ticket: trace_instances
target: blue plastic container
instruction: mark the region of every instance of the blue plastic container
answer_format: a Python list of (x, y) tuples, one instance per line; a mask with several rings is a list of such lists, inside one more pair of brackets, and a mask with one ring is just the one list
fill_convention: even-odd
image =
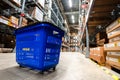
[(33, 69), (41, 70), (43, 71), (51, 68), (55, 68), (59, 61), (60, 47), (61, 49), (62, 38), (64, 34), (64, 31), (60, 29), (54, 25), (50, 23), (46, 22), (40, 22), (42, 23), (37, 23), (32, 25), (26, 26), (28, 27), (21, 28), (15, 31), (16, 37), (16, 60), (17, 62), (20, 66), (29, 67)]

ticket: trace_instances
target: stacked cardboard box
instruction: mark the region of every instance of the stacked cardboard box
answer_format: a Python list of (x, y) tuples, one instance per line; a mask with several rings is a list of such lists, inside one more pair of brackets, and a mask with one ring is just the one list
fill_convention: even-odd
[(90, 48), (90, 58), (94, 60), (95, 61), (96, 61), (100, 64), (105, 64), (105, 61), (106, 55), (104, 51), (104, 47), (98, 47), (94, 48)]
[(34, 7), (34, 10), (32, 12), (33, 15), (32, 15), (35, 19), (39, 21), (43, 21), (43, 13), (38, 7)]
[(106, 32), (99, 32), (101, 33), (97, 33), (96, 36), (96, 41), (98, 46), (104, 46), (105, 43), (108, 43), (107, 35)]
[(107, 51), (115, 51), (119, 52), (120, 50), (120, 41), (114, 41), (116, 42), (112, 42), (104, 45), (104, 49)]
[(5, 16), (0, 16), (0, 23), (8, 25), (8, 26), (15, 27), (15, 28), (18, 27), (18, 18), (17, 18), (13, 16), (12, 16), (9, 18), (3, 17)]
[(27, 26), (28, 20), (27, 19), (23, 17), (22, 20), (22, 26)]
[(35, 19), (39, 21), (43, 21), (43, 17), (44, 15), (42, 11), (37, 7), (30, 7), (29, 12), (28, 10), (29, 15), (30, 15)]
[(9, 25), (12, 26), (13, 26), (13, 24), (17, 25), (18, 27), (18, 21), (19, 19), (14, 16), (10, 16), (9, 21), (10, 19), (10, 21)]
[(117, 37), (109, 39), (110, 44), (111, 42), (120, 41), (120, 36)]
[(36, 0), (43, 8), (45, 4), (45, 0)]
[(21, 6), (21, 0), (11, 0), (12, 2), (18, 6)]
[(120, 70), (120, 52), (107, 52), (107, 54), (106, 61), (107, 59), (106, 63), (107, 63)]
[(106, 61), (107, 59), (106, 64), (108, 65), (115, 68), (120, 69), (120, 61), (119, 63), (120, 57), (120, 18), (117, 19), (117, 20), (112, 23), (112, 24), (107, 27), (107, 29), (106, 29), (109, 41), (109, 43), (104, 45), (105, 52), (106, 50), (107, 52), (107, 54)]
[(8, 21), (9, 22), (7, 18), (3, 16), (0, 16), (0, 23), (2, 23), (8, 25)]

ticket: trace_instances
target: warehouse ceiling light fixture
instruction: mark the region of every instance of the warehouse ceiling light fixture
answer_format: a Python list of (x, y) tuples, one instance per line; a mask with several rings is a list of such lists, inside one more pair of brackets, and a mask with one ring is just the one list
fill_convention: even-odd
[(72, 20), (74, 20), (74, 16), (72, 15), (71, 19), (72, 17)]
[(69, 0), (69, 5), (71, 9), (72, 6), (72, 0)]
[(67, 22), (65, 19), (64, 23), (66, 24)]
[(75, 22), (75, 20), (71, 20), (73, 21), (74, 24)]
[(75, 23), (75, 19), (73, 14), (71, 17), (73, 23)]

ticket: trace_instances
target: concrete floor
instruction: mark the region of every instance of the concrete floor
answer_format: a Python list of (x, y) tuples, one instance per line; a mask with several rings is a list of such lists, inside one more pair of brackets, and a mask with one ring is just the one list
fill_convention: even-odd
[(111, 76), (107, 74), (101, 69), (90, 60), (85, 58), (84, 55), (83, 55), (79, 53), (61, 53), (60, 62), (57, 67), (56, 71), (54, 72), (45, 73), (44, 75), (41, 74), (37, 71), (31, 70), (27, 68), (19, 68), (15, 61), (15, 54), (13, 53), (9, 54), (0, 54), (0, 80), (114, 80)]

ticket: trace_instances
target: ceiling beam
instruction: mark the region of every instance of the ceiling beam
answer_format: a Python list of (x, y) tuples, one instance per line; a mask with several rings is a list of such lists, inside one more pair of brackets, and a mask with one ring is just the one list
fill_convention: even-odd
[(97, 24), (99, 25), (107, 23), (109, 21), (90, 21), (89, 20), (88, 25)]
[(102, 6), (104, 7), (94, 7), (92, 10), (92, 12), (96, 13), (97, 12), (111, 12), (115, 7), (116, 6), (106, 7)]
[(99, 17), (101, 18), (97, 17), (90, 17), (89, 21), (98, 21), (102, 20), (100, 21), (109, 20), (107, 21), (113, 20), (111, 18), (113, 17)]
[(111, 5), (116, 4), (120, 4), (120, 1), (118, 0), (104, 0), (104, 3), (103, 0), (95, 0), (95, 5), (93, 6), (105, 5)]
[(76, 27), (74, 26), (78, 27), (80, 25), (77, 24), (73, 24), (75, 25), (68, 25), (71, 27)]
[(102, 17), (111, 16), (110, 12), (106, 13), (98, 13), (92, 14), (89, 16), (94, 17)]
[(77, 14), (79, 14), (79, 11), (74, 11), (70, 12), (65, 12), (66, 15)]
[(99, 25), (105, 26), (107, 23), (103, 24), (88, 24), (88, 27), (95, 27)]

